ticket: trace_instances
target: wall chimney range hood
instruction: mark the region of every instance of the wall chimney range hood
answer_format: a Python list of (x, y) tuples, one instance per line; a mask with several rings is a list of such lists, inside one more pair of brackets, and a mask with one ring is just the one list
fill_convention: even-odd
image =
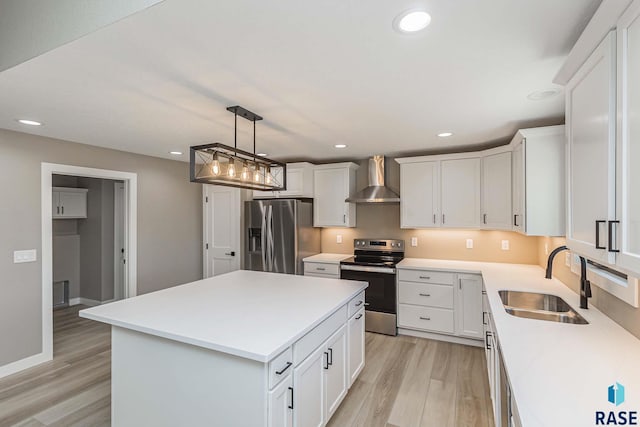
[(399, 203), (400, 199), (399, 195), (385, 186), (385, 156), (377, 155), (369, 159), (368, 176), (368, 186), (345, 200), (346, 202), (361, 203)]

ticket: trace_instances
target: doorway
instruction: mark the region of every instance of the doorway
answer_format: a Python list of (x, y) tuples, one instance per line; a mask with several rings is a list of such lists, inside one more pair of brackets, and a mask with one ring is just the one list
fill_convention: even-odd
[[(79, 216), (77, 209), (81, 209), (81, 197), (74, 195), (72, 207), (65, 210), (63, 206), (68, 203), (69, 197), (60, 202), (60, 194), (56, 195), (53, 188), (54, 174), (82, 179), (109, 180), (110, 190), (113, 194), (112, 214), (113, 218), (113, 246), (111, 254), (114, 263), (105, 267), (105, 271), (111, 271), (113, 283), (118, 283), (112, 289), (112, 298), (107, 298), (106, 301), (131, 297), (136, 295), (137, 291), (137, 174), (133, 173), (47, 163), (41, 163), (42, 261), (42, 353), (35, 364), (53, 359), (53, 278), (53, 246), (54, 228), (52, 218), (71, 212)], [(72, 225), (66, 224), (59, 227), (72, 227)], [(98, 302), (105, 302), (102, 295)], [(87, 302), (80, 299), (79, 303)], [(116, 265), (122, 261), (122, 266)]]
[(203, 266), (203, 277), (206, 278), (226, 273), (240, 269), (241, 265), (242, 248), (241, 239), (242, 195), (240, 189), (231, 187), (211, 185), (203, 185), (203, 231), (204, 235)]

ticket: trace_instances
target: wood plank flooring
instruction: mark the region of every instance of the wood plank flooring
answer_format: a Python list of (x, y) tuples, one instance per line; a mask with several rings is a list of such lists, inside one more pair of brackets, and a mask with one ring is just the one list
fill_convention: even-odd
[[(329, 427), (399, 427), (454, 426), (493, 427), (484, 353), (483, 349), (404, 336), (394, 337), (366, 333), (366, 366), (329, 423)], [(105, 427), (110, 425), (110, 326), (79, 318), (76, 312), (85, 307), (75, 306), (54, 312), (54, 360), (45, 364), (0, 380), (0, 426), (41, 427)]]

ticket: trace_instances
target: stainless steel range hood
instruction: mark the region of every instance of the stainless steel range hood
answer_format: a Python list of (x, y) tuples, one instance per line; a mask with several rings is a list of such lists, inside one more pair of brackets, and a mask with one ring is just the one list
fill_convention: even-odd
[(385, 186), (385, 156), (377, 155), (369, 159), (369, 166), (368, 170), (369, 178), (369, 185), (365, 188), (345, 200), (346, 202), (361, 203), (399, 203), (400, 199), (399, 195)]

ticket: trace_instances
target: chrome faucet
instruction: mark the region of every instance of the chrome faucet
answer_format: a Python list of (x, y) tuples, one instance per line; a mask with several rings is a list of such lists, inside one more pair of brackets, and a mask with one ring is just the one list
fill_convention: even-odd
[[(587, 271), (586, 267), (587, 263), (584, 257), (580, 256), (581, 269), (580, 286), (580, 308), (588, 309), (588, 300), (592, 295), (591, 289), (590, 282), (587, 278)], [(556, 248), (550, 253), (548, 258), (545, 279), (552, 279), (553, 258), (560, 252), (569, 249), (565, 246), (561, 246)]]

